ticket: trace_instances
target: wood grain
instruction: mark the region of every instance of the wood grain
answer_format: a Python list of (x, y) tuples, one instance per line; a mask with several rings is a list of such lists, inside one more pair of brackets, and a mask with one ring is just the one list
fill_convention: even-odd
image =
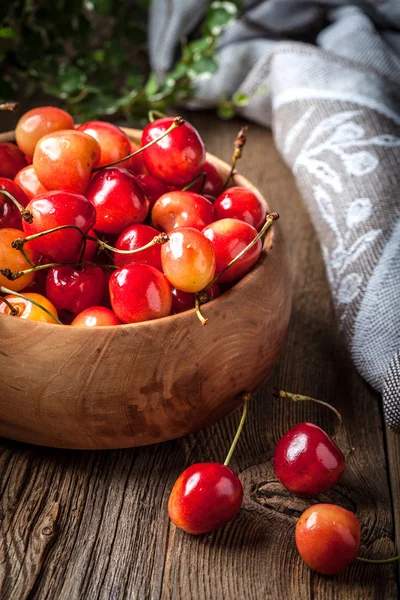
[[(274, 224), (267, 232), (262, 253), (254, 269), (226, 293), (203, 307), (202, 312), (210, 323), (202, 328), (194, 310), (157, 320), (114, 327), (79, 328), (27, 321), (0, 314), (0, 354), (2, 358), (2, 392), (0, 396), (0, 435), (21, 441), (48, 446), (81, 449), (105, 449), (137, 446), (160, 442), (175, 438), (209, 425), (233, 410), (240, 404), (242, 392), (254, 392), (270, 375), (282, 350), (291, 311), (292, 281), (288, 251), (278, 224)], [(230, 167), (211, 155), (207, 156), (226, 179)], [(251, 188), (252, 184), (242, 176), (237, 177), (238, 184)], [(138, 130), (125, 130), (138, 137)]]
[[(232, 462), (245, 487), (245, 501), (238, 518), (222, 530), (206, 536), (187, 536), (169, 523), (166, 512), (168, 496), (175, 479), (186, 466), (199, 460), (223, 460), (239, 419), (238, 412), (200, 432), (172, 442), (130, 450), (85, 452), (45, 449), (4, 440), (0, 450), (0, 598), (8, 600), (72, 600), (119, 599), (267, 600), (392, 600), (398, 596), (395, 566), (354, 565), (334, 579), (314, 574), (300, 561), (292, 538), (297, 515), (313, 501), (333, 501), (356, 511), (363, 529), (361, 555), (382, 557), (394, 554), (394, 506), (391, 501), (380, 400), (356, 373), (337, 328), (319, 247), (309, 219), (290, 174), (276, 152), (268, 132), (251, 125), (248, 144), (240, 169), (255, 181), (281, 215), (284, 232), (291, 245), (295, 279), (293, 313), (284, 354), (269, 385), (263, 387), (249, 406), (249, 417)], [(347, 456), (348, 469), (341, 483), (331, 491), (314, 499), (298, 499), (286, 493), (274, 478), (271, 459), (276, 441), (293, 424), (304, 419), (314, 421), (333, 433), (336, 421), (321, 407), (275, 399), (270, 392), (271, 385), (310, 394), (333, 403), (343, 414), (345, 425), (338, 441)], [(195, 121), (213, 152), (229, 160), (232, 142), (240, 123), (218, 124), (212, 116), (196, 116)], [(399, 477), (398, 441), (387, 437), (392, 477)], [(50, 539), (46, 545), (41, 537), (47, 533)], [(393, 491), (399, 484), (391, 481)]]

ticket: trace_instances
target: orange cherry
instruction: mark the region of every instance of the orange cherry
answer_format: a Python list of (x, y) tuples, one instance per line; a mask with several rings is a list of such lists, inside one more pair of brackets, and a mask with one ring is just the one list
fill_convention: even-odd
[(91, 179), (92, 170), (98, 163), (101, 153), (99, 144), (93, 137), (82, 132), (74, 130), (60, 130), (45, 136), (37, 143), (33, 158), (33, 165), (38, 178), (42, 185), (49, 190), (56, 190), (70, 192), (78, 194), (84, 194)]
[(15, 132), (17, 145), (26, 156), (32, 158), (37, 142), (46, 135), (59, 130), (74, 129), (74, 121), (71, 115), (60, 108), (49, 106), (35, 108), (25, 113), (18, 121)]
[(11, 315), (23, 319), (48, 323), (55, 323), (55, 320), (48, 314), (38, 306), (28, 300), (31, 299), (36, 301), (58, 318), (57, 312), (53, 304), (44, 296), (40, 294), (28, 292), (24, 294), (25, 298), (14, 295), (8, 295), (4, 297), (12, 306), (16, 312), (12, 313), (11, 308), (4, 302), (0, 302), (0, 313), (2, 314)]
[[(26, 236), (24, 232), (17, 229), (8, 228), (0, 229), (0, 269), (8, 268), (12, 271), (23, 271), (31, 267), (22, 255), (20, 251), (12, 248), (11, 244), (14, 239), (19, 238), (25, 238)], [(31, 273), (23, 276), (13, 281), (10, 280), (0, 273), (0, 285), (15, 291), (20, 291), (31, 283), (35, 277), (35, 273)], [(24, 247), (25, 252), (32, 262), (35, 262), (36, 254), (31, 248), (29, 241)]]
[(18, 184), (28, 197), (30, 200), (39, 195), (47, 192), (48, 190), (42, 185), (38, 179), (33, 165), (28, 165), (19, 171), (15, 177), (14, 182)]
[(121, 322), (112, 310), (103, 306), (94, 306), (86, 309), (77, 315), (71, 323), (71, 326), (80, 327), (114, 326), (122, 323)]
[[(101, 149), (101, 155), (98, 166), (102, 166), (107, 165), (124, 157), (131, 153), (131, 142), (127, 135), (118, 127), (110, 123), (101, 121), (91, 121), (81, 125), (76, 129), (91, 136), (97, 140)], [(126, 161), (117, 164), (118, 167), (129, 168), (130, 158)]]

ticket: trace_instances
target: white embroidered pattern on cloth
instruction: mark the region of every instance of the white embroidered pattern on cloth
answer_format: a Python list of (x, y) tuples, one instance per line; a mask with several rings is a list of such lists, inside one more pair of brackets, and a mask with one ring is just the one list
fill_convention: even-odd
[[(339, 204), (330, 194), (343, 194), (344, 186), (343, 175), (362, 177), (371, 173), (379, 167), (379, 159), (373, 150), (373, 146), (390, 147), (400, 146), (400, 138), (389, 134), (366, 137), (365, 129), (353, 120), (360, 114), (362, 110), (348, 110), (339, 112), (320, 121), (308, 136), (293, 162), (292, 167), (294, 174), (301, 177), (301, 170), (305, 169), (316, 181), (312, 187), (314, 200), (318, 209), (320, 217), (330, 229), (333, 236), (332, 249), (322, 242), (322, 250), (328, 276), (337, 305), (345, 305), (351, 303), (360, 294), (365, 277), (358, 271), (347, 272), (357, 259), (371, 247), (382, 233), (382, 229), (371, 226), (366, 232), (365, 227), (372, 214), (373, 204), (370, 198), (361, 196), (351, 199), (344, 207), (341, 202), (340, 211), (344, 211), (346, 229), (339, 227), (337, 209)], [(295, 122), (286, 135), (283, 144), (283, 151), (286, 156), (291, 150), (297, 138), (315, 112), (315, 107), (311, 107)], [(339, 171), (320, 156), (323, 152), (325, 156), (333, 155), (339, 159), (343, 168)], [(340, 311), (341, 322), (346, 318), (346, 311), (343, 306)], [(358, 226), (364, 224), (364, 232), (358, 233)]]

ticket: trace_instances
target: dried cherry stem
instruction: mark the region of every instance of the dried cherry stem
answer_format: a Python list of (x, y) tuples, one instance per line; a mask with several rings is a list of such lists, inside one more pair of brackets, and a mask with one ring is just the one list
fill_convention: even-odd
[(155, 144), (178, 127), (184, 125), (185, 121), (182, 117), (178, 116), (174, 118), (173, 122), (170, 127), (157, 138), (156, 138), (144, 146), (140, 147), (139, 149), (132, 153), (126, 156), (111, 163), (94, 168), (93, 171), (94, 172), (110, 167), (125, 161), (139, 154), (144, 150)]
[(208, 322), (208, 318), (205, 318), (202, 313), (200, 307), (200, 298), (199, 293), (195, 293), (195, 310), (198, 317), (200, 321), (203, 326), (207, 325)]
[(241, 395), (244, 401), (243, 406), (242, 416), (239, 425), (232, 443), (228, 453), (224, 462), (224, 466), (228, 466), (240, 436), (244, 425), (247, 413), (247, 403), (250, 398), (250, 394), (248, 393)]
[(385, 559), (370, 559), (364, 558), (357, 556), (356, 559), (357, 560), (361, 562), (373, 564), (388, 564), (400, 561), (400, 555), (398, 556), (392, 557)]
[(139, 248), (132, 250), (121, 250), (114, 247), (110, 245), (106, 242), (97, 238), (93, 237), (89, 235), (85, 235), (86, 239), (97, 242), (102, 250), (106, 249), (119, 254), (135, 254), (145, 250), (153, 246), (158, 244), (163, 245), (170, 239), (166, 233), (161, 233), (157, 236), (156, 236), (149, 242), (145, 245)]
[(3, 296), (0, 296), (0, 301), (4, 302), (8, 307), (12, 316), (14, 316), (18, 314), (18, 310)]
[(342, 419), (341, 415), (338, 410), (328, 403), (318, 399), (311, 397), (299, 394), (295, 394), (281, 390), (273, 389), (272, 394), (276, 397), (285, 398), (289, 398), (295, 402), (300, 401), (310, 401), (324, 406), (328, 408), (335, 413), (339, 420), (339, 424), (333, 436), (331, 436), (331, 439), (335, 439), (339, 433), (342, 427)]
[(119, 269), (116, 265), (101, 264), (81, 261), (74, 263), (45, 263), (47, 264), (33, 266), (32, 268), (26, 269), (22, 271), (12, 271), (8, 268), (0, 269), (0, 274), (12, 281), (16, 280), (26, 275), (39, 271), (49, 269), (55, 267), (63, 267), (67, 266), (79, 269), (87, 266), (91, 266), (106, 269)]
[(36, 266), (31, 260), (25, 251), (26, 250), (22, 247), (18, 249), (20, 250), (19, 251), (26, 261), (31, 267), (35, 267)]
[(153, 123), (156, 119), (157, 118), (162, 118), (167, 116), (166, 114), (161, 111), (153, 109), (152, 109), (148, 111), (148, 119), (150, 123)]
[(227, 265), (206, 285), (208, 286), (202, 290), (202, 292), (212, 285), (217, 282), (220, 277), (234, 264), (243, 256), (256, 244), (258, 240), (262, 238), (273, 222), (280, 218), (278, 212), (272, 212), (267, 215), (265, 223), (260, 231), (254, 239)]
[(16, 102), (14, 102), (8, 101), (10, 102), (5, 102), (0, 104), (0, 111), (2, 111), (17, 112), (20, 108), (20, 104)]
[(235, 169), (237, 162), (242, 156), (243, 148), (247, 140), (246, 135), (245, 135), (248, 128), (247, 126), (243, 126), (238, 133), (235, 140), (234, 145), (234, 152), (232, 157), (231, 168), (228, 176), (224, 184), (223, 189), (227, 187), (231, 178), (233, 177)]
[(28, 236), (24, 238), (18, 238), (14, 239), (11, 245), (15, 249), (20, 250), (23, 248), (24, 244), (28, 242), (58, 231), (71, 228), (76, 230), (81, 233), (82, 238), (84, 238), (85, 234), (82, 229), (77, 226), (73, 225), (63, 225), (55, 228), (44, 231)]
[(53, 318), (56, 323), (62, 325), (62, 322), (52, 313), (38, 302), (19, 293), (9, 289), (3, 286), (0, 286), (0, 291), (3, 295), (4, 293), (14, 295), (27, 301), (33, 304), (44, 311), (46, 313), (52, 318)]
[(4, 194), (7, 197), (12, 201), (19, 211), (22, 219), (28, 223), (32, 223), (33, 221), (33, 217), (32, 213), (24, 208), (12, 194), (5, 190), (0, 190), (0, 193)]
[(201, 174), (196, 177), (189, 183), (184, 187), (183, 186), (182, 191), (186, 191), (188, 190), (196, 183), (202, 178), (202, 182), (200, 192), (201, 193), (203, 192), (205, 183), (206, 182), (207, 174), (206, 172), (202, 172)]

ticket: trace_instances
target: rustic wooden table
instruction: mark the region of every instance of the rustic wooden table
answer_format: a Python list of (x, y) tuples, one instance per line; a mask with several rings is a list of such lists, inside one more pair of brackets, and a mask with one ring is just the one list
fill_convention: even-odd
[[(161, 445), (128, 450), (95, 452), (53, 450), (2, 440), (0, 447), (0, 596), (1, 600), (46, 599), (72, 600), (119, 599), (271, 600), (292, 599), (392, 600), (398, 597), (399, 583), (397, 567), (355, 564), (337, 578), (327, 578), (312, 572), (301, 562), (293, 542), (296, 519), (307, 506), (318, 501), (337, 503), (356, 512), (362, 526), (361, 555), (371, 557), (388, 557), (400, 549), (400, 440), (384, 429), (379, 397), (358, 377), (339, 335), (318, 242), (292, 176), (275, 149), (270, 132), (251, 125), (246, 152), (239, 169), (264, 192), (272, 207), (281, 213), (281, 225), (291, 246), (295, 284), (292, 320), (284, 353), (272, 378), (250, 403), (248, 420), (231, 464), (244, 483), (245, 499), (238, 517), (227, 527), (210, 535), (191, 537), (173, 527), (167, 516), (167, 500), (175, 479), (186, 466), (197, 461), (221, 461), (224, 457), (239, 420), (239, 412), (198, 434)], [(272, 385), (318, 397), (334, 404), (342, 413), (345, 425), (338, 440), (347, 457), (347, 470), (340, 485), (315, 499), (295, 499), (278, 484), (272, 469), (273, 448), (282, 434), (295, 423), (304, 420), (314, 421), (332, 433), (336, 424), (330, 412), (311, 404), (298, 405), (271, 397)], [(191, 119), (199, 127), (210, 151), (229, 161), (239, 122), (219, 123), (213, 116), (197, 115)]]

